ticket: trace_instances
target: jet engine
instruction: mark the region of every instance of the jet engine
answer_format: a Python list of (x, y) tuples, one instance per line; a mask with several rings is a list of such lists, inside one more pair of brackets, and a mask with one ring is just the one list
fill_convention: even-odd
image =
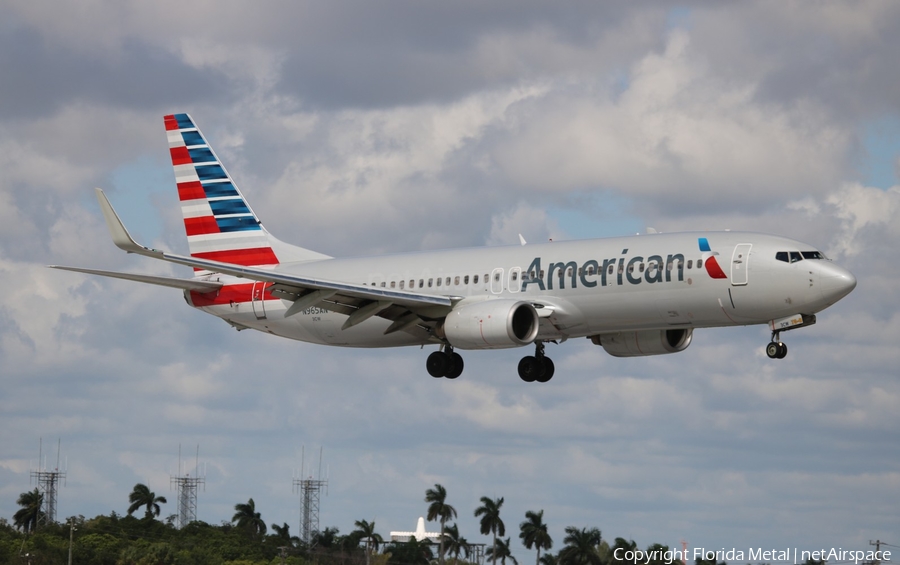
[(496, 349), (518, 347), (532, 343), (537, 335), (539, 327), (539, 318), (536, 310), (530, 302), (507, 299), (492, 299), (463, 305), (453, 310), (448, 314), (439, 330), (452, 346), (461, 349)]
[(594, 335), (590, 337), (593, 344), (602, 346), (608, 354), (618, 357), (632, 357), (665, 354), (683, 351), (690, 345), (692, 338), (692, 328), (683, 329), (650, 330), (631, 332), (625, 332)]

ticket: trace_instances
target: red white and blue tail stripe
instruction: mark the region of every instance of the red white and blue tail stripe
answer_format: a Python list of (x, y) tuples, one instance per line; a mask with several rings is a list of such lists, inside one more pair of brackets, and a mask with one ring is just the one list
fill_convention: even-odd
[(272, 247), (269, 235), (247, 203), (240, 191), (188, 114), (183, 113), (164, 116), (165, 124), (190, 253), (194, 257), (247, 266), (273, 266), (280, 263)]

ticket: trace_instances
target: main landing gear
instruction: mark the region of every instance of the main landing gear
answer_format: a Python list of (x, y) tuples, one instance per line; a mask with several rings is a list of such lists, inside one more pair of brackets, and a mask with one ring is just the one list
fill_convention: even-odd
[(541, 342), (535, 342), (536, 351), (534, 356), (527, 356), (522, 358), (518, 365), (518, 372), (521, 379), (526, 382), (539, 382), (544, 383), (549, 381), (553, 376), (555, 369), (554, 365), (551, 359), (545, 356), (544, 351), (545, 345)]
[(766, 347), (766, 353), (769, 358), (774, 359), (783, 359), (787, 354), (788, 350), (787, 345), (780, 341), (780, 331), (773, 331), (771, 341)]
[(441, 350), (431, 353), (428, 357), (426, 363), (426, 368), (431, 377), (438, 378), (444, 377), (450, 379), (454, 379), (460, 376), (464, 367), (464, 363), (462, 358), (459, 354), (454, 352), (452, 346), (446, 345)]

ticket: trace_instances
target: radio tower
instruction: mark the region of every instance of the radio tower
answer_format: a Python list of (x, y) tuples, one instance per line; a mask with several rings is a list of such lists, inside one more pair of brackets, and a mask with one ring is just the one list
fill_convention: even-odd
[(44, 525), (56, 522), (57, 492), (58, 485), (60, 480), (65, 481), (66, 475), (66, 471), (60, 471), (59, 465), (60, 449), (61, 440), (58, 440), (58, 444), (57, 463), (55, 469), (51, 471), (47, 471), (42, 452), (42, 437), (39, 446), (39, 454), (38, 469), (31, 471), (30, 476), (33, 482), (37, 483), (39, 491), (43, 498), (43, 515), (38, 523)]
[(311, 475), (304, 479), (305, 470), (303, 460), (303, 449), (301, 453), (301, 468), (299, 472), (293, 479), (293, 486), (294, 492), (300, 492), (301, 496), (300, 517), (300, 539), (307, 547), (312, 548), (313, 539), (319, 531), (320, 492), (323, 487), (327, 489), (328, 480), (321, 478), (322, 454), (322, 449), (320, 446), (320, 453), (318, 475), (318, 479), (313, 479)]
[(197, 447), (194, 472), (194, 477), (187, 473), (182, 473), (181, 447), (179, 444), (179, 466), (178, 475), (170, 477), (170, 489), (173, 485), (176, 490), (177, 504), (178, 508), (177, 519), (177, 527), (180, 529), (192, 522), (197, 520), (197, 493), (200, 486), (205, 487), (205, 477), (201, 475), (199, 467), (199, 444)]

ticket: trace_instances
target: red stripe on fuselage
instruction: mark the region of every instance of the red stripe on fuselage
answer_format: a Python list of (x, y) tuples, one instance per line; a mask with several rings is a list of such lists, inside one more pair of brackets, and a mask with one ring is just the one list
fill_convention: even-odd
[(179, 147), (170, 147), (170, 153), (173, 165), (177, 166), (178, 165), (191, 164), (192, 162), (190, 155), (186, 147), (183, 146)]
[(165, 115), (164, 118), (165, 127), (167, 131), (179, 129), (177, 121), (174, 115)]
[[(201, 307), (217, 305), (225, 305), (243, 303), (247, 303), (251, 301), (254, 288), (254, 284), (258, 287), (260, 283), (243, 283), (242, 284), (228, 285), (224, 286), (215, 292), (209, 293), (203, 293), (195, 291), (190, 291), (191, 302), (196, 307)], [(262, 300), (272, 300), (276, 298), (269, 291), (264, 291)]]
[(271, 265), (278, 264), (279, 262), (271, 247), (261, 247), (259, 248), (226, 250), (210, 252), (196, 253), (192, 254), (193, 257), (246, 266)]
[(177, 184), (180, 201), (184, 201), (202, 199), (206, 198), (205, 190), (199, 181), (191, 181)]
[(205, 216), (207, 217), (184, 218), (186, 234), (188, 236), (200, 235), (214, 233), (220, 233), (215, 217), (211, 216)]

